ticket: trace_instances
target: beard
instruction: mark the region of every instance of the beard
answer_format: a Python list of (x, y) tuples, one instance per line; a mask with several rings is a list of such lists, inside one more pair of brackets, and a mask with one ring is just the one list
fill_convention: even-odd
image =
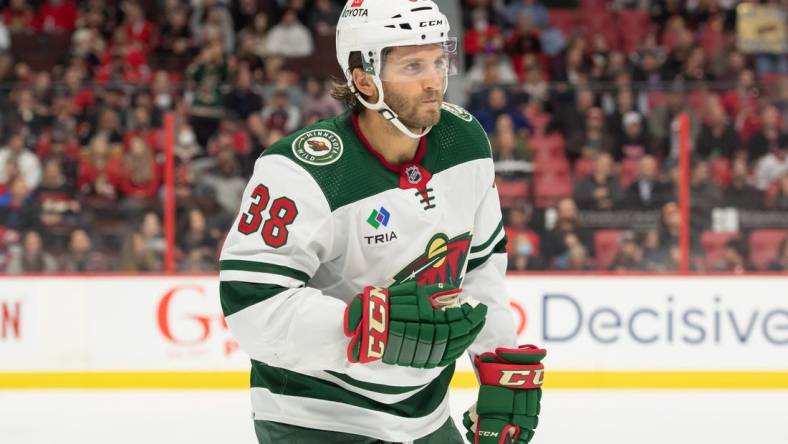
[[(412, 131), (417, 132), (424, 128), (436, 125), (440, 119), (440, 105), (443, 100), (443, 93), (439, 91), (435, 90), (432, 94), (424, 93), (414, 98), (409, 98), (403, 95), (398, 94), (387, 89), (384, 84), (385, 103), (397, 114), (400, 121)], [(437, 100), (437, 104), (426, 104), (422, 102), (425, 100)]]

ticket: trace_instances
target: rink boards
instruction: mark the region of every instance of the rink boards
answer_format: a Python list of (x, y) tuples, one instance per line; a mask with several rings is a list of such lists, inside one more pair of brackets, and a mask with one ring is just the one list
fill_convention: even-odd
[[(656, 388), (763, 389), (788, 388), (788, 276), (593, 276), (521, 275), (507, 277), (507, 287), (512, 300), (512, 314), (521, 342), (538, 344), (548, 348), (546, 384), (554, 388)], [(0, 388), (238, 388), (248, 386), (248, 361), (231, 336), (220, 313), (217, 276), (106, 277), (0, 278)], [(452, 385), (459, 388), (477, 385), (467, 359), (462, 359)]]

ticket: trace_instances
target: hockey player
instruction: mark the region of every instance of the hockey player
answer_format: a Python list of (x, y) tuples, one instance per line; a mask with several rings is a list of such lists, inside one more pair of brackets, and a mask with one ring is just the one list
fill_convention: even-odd
[(466, 110), (443, 101), (456, 50), (456, 40), (449, 38), (449, 22), (431, 0), (350, 0), (344, 7), (337, 28), (337, 56), (348, 82), (333, 92), (346, 101), (352, 111), (336, 118), (320, 121), (276, 142), (259, 158), (221, 255), (220, 290), (222, 307), (231, 332), (252, 359), (251, 386), (255, 429), (259, 443), (413, 443), (457, 444), (464, 441), (449, 415), (448, 390), (456, 359), (467, 352), (473, 357), (481, 385), (477, 402), (464, 416), (468, 440), (477, 443), (527, 443), (531, 439), (539, 411), (544, 350), (531, 346), (516, 347), (513, 320), (504, 286), (506, 263), (505, 238), (489, 143), (479, 123)]

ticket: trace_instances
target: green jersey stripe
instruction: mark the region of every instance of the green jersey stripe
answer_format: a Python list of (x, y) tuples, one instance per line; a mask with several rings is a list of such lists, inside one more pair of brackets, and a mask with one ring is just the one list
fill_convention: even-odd
[(427, 384), (418, 386), (393, 386), (362, 381), (355, 379), (345, 374), (328, 370), (325, 372), (339, 379), (348, 384), (361, 389), (386, 394), (400, 394), (405, 393), (423, 388)]
[(486, 262), (492, 254), (499, 253), (506, 253), (506, 247), (507, 239), (504, 235), (504, 238), (496, 244), (492, 251), (488, 254), (482, 257), (474, 259), (469, 260), (467, 269), (466, 273), (471, 271), (476, 268), (477, 268)]
[(491, 236), (483, 244), (474, 247), (472, 246), (470, 250), (471, 254), (479, 252), (485, 250), (494, 240), (503, 228), (503, 218), (501, 220)]
[(233, 270), (277, 274), (296, 279), (306, 284), (309, 281), (310, 277), (307, 273), (290, 267), (274, 264), (259, 262), (240, 260), (222, 260), (220, 263), (220, 270)]
[(262, 302), (288, 289), (287, 287), (271, 284), (265, 284), (235, 281), (220, 281), (220, 296), (221, 304), (224, 316), (229, 316), (257, 303)]
[(281, 368), (270, 366), (252, 359), (251, 383), (252, 387), (263, 387), (274, 393), (283, 395), (317, 399), (346, 404), (370, 410), (407, 418), (417, 418), (427, 416), (440, 406), (447, 393), (450, 381), (454, 372), (454, 363), (441, 372), (439, 376), (429, 383), (421, 390), (412, 396), (399, 402), (388, 404), (375, 401), (361, 395), (349, 391), (336, 384), (306, 375)]

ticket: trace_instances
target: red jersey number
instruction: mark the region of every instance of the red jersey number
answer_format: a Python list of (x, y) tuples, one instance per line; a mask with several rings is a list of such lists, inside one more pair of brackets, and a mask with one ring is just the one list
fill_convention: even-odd
[(239, 220), (238, 229), (243, 234), (247, 235), (257, 232), (262, 224), (262, 237), (265, 243), (274, 248), (278, 248), (286, 244), (289, 233), (287, 228), (295, 219), (298, 213), (296, 205), (292, 200), (286, 197), (280, 197), (272, 201), (268, 219), (264, 223), (263, 212), (268, 206), (270, 195), (268, 188), (261, 184), (256, 186), (252, 193), (252, 201), (249, 208)]

